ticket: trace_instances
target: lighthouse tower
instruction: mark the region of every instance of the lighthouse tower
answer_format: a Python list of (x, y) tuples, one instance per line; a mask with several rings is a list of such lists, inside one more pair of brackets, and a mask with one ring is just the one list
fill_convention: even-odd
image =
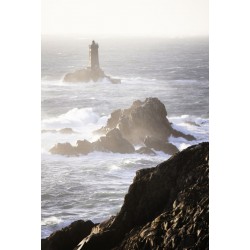
[(99, 70), (100, 68), (99, 64), (99, 60), (98, 51), (99, 45), (93, 40), (91, 45), (89, 45), (89, 63), (91, 70)]

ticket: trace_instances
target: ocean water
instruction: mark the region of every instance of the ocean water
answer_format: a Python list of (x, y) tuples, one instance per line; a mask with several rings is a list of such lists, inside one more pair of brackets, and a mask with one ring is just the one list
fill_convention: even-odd
[(137, 154), (119, 154), (96, 152), (91, 153), (85, 156), (71, 157), (50, 154), (49, 149), (59, 142), (69, 142), (74, 145), (76, 141), (86, 139), (94, 142), (98, 137), (91, 132), (106, 124), (111, 112), (119, 108), (128, 108), (136, 99), (144, 100), (148, 97), (157, 97), (165, 104), (168, 114), (168, 118), (176, 129), (189, 133), (195, 136), (198, 140), (189, 142), (181, 138), (170, 138), (171, 142), (181, 150), (196, 143), (209, 140), (209, 49), (208, 38), (184, 39), (110, 39), (106, 38), (98, 39), (100, 65), (106, 74), (122, 79), (120, 84), (112, 84), (106, 81), (83, 83), (65, 83), (61, 80), (65, 74), (88, 65), (88, 46), (91, 42), (92, 38), (83, 38), (59, 39), (43, 38), (42, 43), (42, 73), (41, 88), (42, 106), (41, 128), (46, 130), (53, 129), (71, 128), (77, 133), (71, 134), (65, 134), (48, 132), (41, 134), (41, 151), (42, 155), (41, 170), (42, 193), (41, 198), (41, 221), (42, 227), (41, 232), (42, 238), (78, 219), (89, 220), (96, 222), (104, 220), (117, 213), (122, 205), (124, 197), (135, 175), (136, 171), (142, 168), (152, 167), (163, 161), (167, 160), (170, 156), (158, 151), (156, 156), (149, 156)]

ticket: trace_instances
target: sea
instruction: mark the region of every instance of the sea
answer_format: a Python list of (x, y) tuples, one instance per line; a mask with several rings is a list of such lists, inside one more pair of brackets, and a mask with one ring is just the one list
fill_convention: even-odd
[(88, 37), (42, 37), (41, 64), (41, 130), (59, 130), (65, 128), (70, 128), (77, 133), (69, 134), (56, 133), (52, 131), (41, 133), (41, 238), (48, 237), (51, 233), (68, 225), (75, 220), (91, 220), (96, 223), (100, 222), (119, 212), (125, 196), (137, 170), (155, 166), (171, 156), (159, 151), (156, 156), (143, 155), (139, 154), (126, 154), (95, 152), (86, 155), (69, 157), (60, 155), (53, 155), (48, 152), (56, 143), (69, 142), (74, 146), (77, 140), (84, 140), (94, 141), (99, 138), (93, 131), (105, 125), (113, 110), (128, 108), (136, 100), (144, 100), (148, 97), (156, 97), (165, 105), (167, 112), (167, 117), (175, 128), (196, 137), (195, 141), (188, 141), (182, 138), (169, 138), (172, 143), (182, 150), (193, 144), (209, 140), (209, 37), (189, 38), (107, 38), (103, 37), (96, 40), (99, 45), (99, 59), (101, 67), (107, 75), (121, 79), (121, 84), (113, 84), (105, 80), (97, 82), (81, 83), (66, 83), (62, 80), (65, 74), (88, 66), (88, 45), (96, 38)]

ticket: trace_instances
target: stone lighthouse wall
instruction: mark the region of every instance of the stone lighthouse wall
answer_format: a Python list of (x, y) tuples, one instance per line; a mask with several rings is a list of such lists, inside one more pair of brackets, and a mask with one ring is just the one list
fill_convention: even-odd
[(99, 45), (93, 41), (91, 45), (89, 45), (89, 63), (92, 70), (96, 69), (100, 69), (99, 63), (99, 59), (98, 52)]

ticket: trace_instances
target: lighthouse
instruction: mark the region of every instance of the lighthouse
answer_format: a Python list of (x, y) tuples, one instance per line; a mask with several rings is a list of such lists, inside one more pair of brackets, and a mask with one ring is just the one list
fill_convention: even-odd
[(99, 70), (100, 68), (99, 64), (99, 60), (98, 51), (99, 45), (93, 40), (91, 45), (89, 45), (89, 63), (91, 70)]
[(71, 73), (71, 72), (65, 75), (63, 80), (67, 82), (89, 82), (93, 81), (96, 82), (105, 79), (111, 82), (112, 83), (121, 83), (121, 81), (122, 80), (113, 78), (105, 74), (103, 70), (100, 68), (99, 61), (99, 57), (98, 53), (99, 45), (93, 40), (91, 44), (89, 46), (89, 65), (85, 68), (77, 70), (76, 71)]

